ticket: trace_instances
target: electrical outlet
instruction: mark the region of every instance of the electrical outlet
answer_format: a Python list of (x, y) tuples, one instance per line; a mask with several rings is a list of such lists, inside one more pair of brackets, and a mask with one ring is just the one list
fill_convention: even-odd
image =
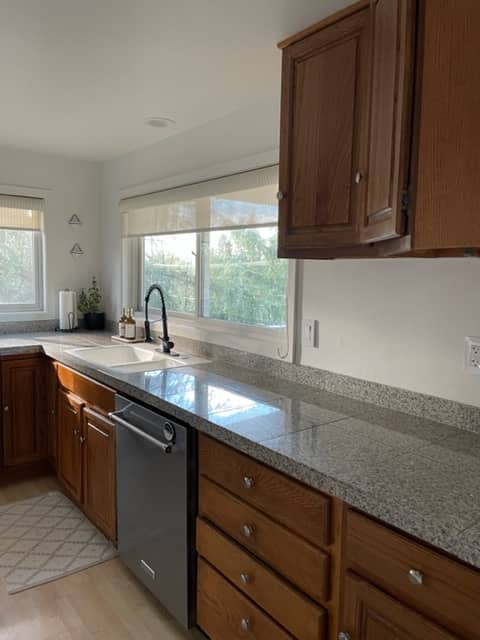
[(302, 343), (306, 346), (316, 348), (318, 348), (318, 321), (311, 319), (305, 319), (303, 322), (303, 338)]
[(470, 373), (476, 375), (480, 375), (480, 337), (465, 337), (465, 369)]

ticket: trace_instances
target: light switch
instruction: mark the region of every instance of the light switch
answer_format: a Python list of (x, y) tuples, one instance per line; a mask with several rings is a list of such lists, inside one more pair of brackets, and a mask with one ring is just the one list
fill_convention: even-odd
[(304, 346), (306, 346), (314, 348), (318, 348), (318, 320), (310, 319), (305, 319), (303, 322), (303, 338), (302, 342)]

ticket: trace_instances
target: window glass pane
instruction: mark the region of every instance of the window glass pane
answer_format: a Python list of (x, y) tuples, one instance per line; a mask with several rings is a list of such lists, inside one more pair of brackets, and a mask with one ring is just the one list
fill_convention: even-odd
[(35, 304), (36, 300), (35, 291), (35, 270), (36, 266), (34, 232), (8, 229), (0, 229), (0, 305)]
[[(173, 311), (193, 314), (196, 310), (195, 298), (196, 292), (195, 270), (196, 238), (196, 233), (156, 236), (148, 236), (144, 238), (144, 294), (152, 283), (156, 283), (160, 285), (165, 293), (167, 309)], [(152, 296), (152, 306), (161, 306), (155, 292)]]
[(205, 260), (203, 314), (207, 317), (235, 322), (272, 327), (286, 325), (286, 305), (288, 274), (288, 261), (277, 259), (277, 245), (278, 231), (276, 227), (241, 229), (209, 232), (203, 235)]

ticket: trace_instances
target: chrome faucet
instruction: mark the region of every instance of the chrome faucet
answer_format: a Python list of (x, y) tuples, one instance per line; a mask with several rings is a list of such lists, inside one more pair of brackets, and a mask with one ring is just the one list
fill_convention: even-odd
[(150, 298), (153, 291), (158, 291), (161, 299), (162, 322), (163, 328), (163, 335), (161, 339), (163, 347), (163, 352), (169, 354), (175, 345), (170, 339), (168, 333), (168, 325), (166, 308), (164, 294), (162, 288), (157, 284), (152, 284), (147, 291), (145, 298), (145, 319), (144, 323), (145, 329), (145, 342), (149, 343), (153, 341), (150, 330), (150, 323), (148, 319), (148, 307)]

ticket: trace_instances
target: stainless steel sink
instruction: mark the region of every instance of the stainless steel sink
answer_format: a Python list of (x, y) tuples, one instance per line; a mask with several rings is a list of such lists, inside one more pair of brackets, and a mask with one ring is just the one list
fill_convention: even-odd
[(147, 371), (192, 365), (208, 362), (208, 361), (188, 354), (170, 355), (162, 353), (155, 345), (144, 344), (140, 345), (118, 345), (75, 348), (65, 352), (92, 365), (100, 368), (115, 369), (119, 371)]

